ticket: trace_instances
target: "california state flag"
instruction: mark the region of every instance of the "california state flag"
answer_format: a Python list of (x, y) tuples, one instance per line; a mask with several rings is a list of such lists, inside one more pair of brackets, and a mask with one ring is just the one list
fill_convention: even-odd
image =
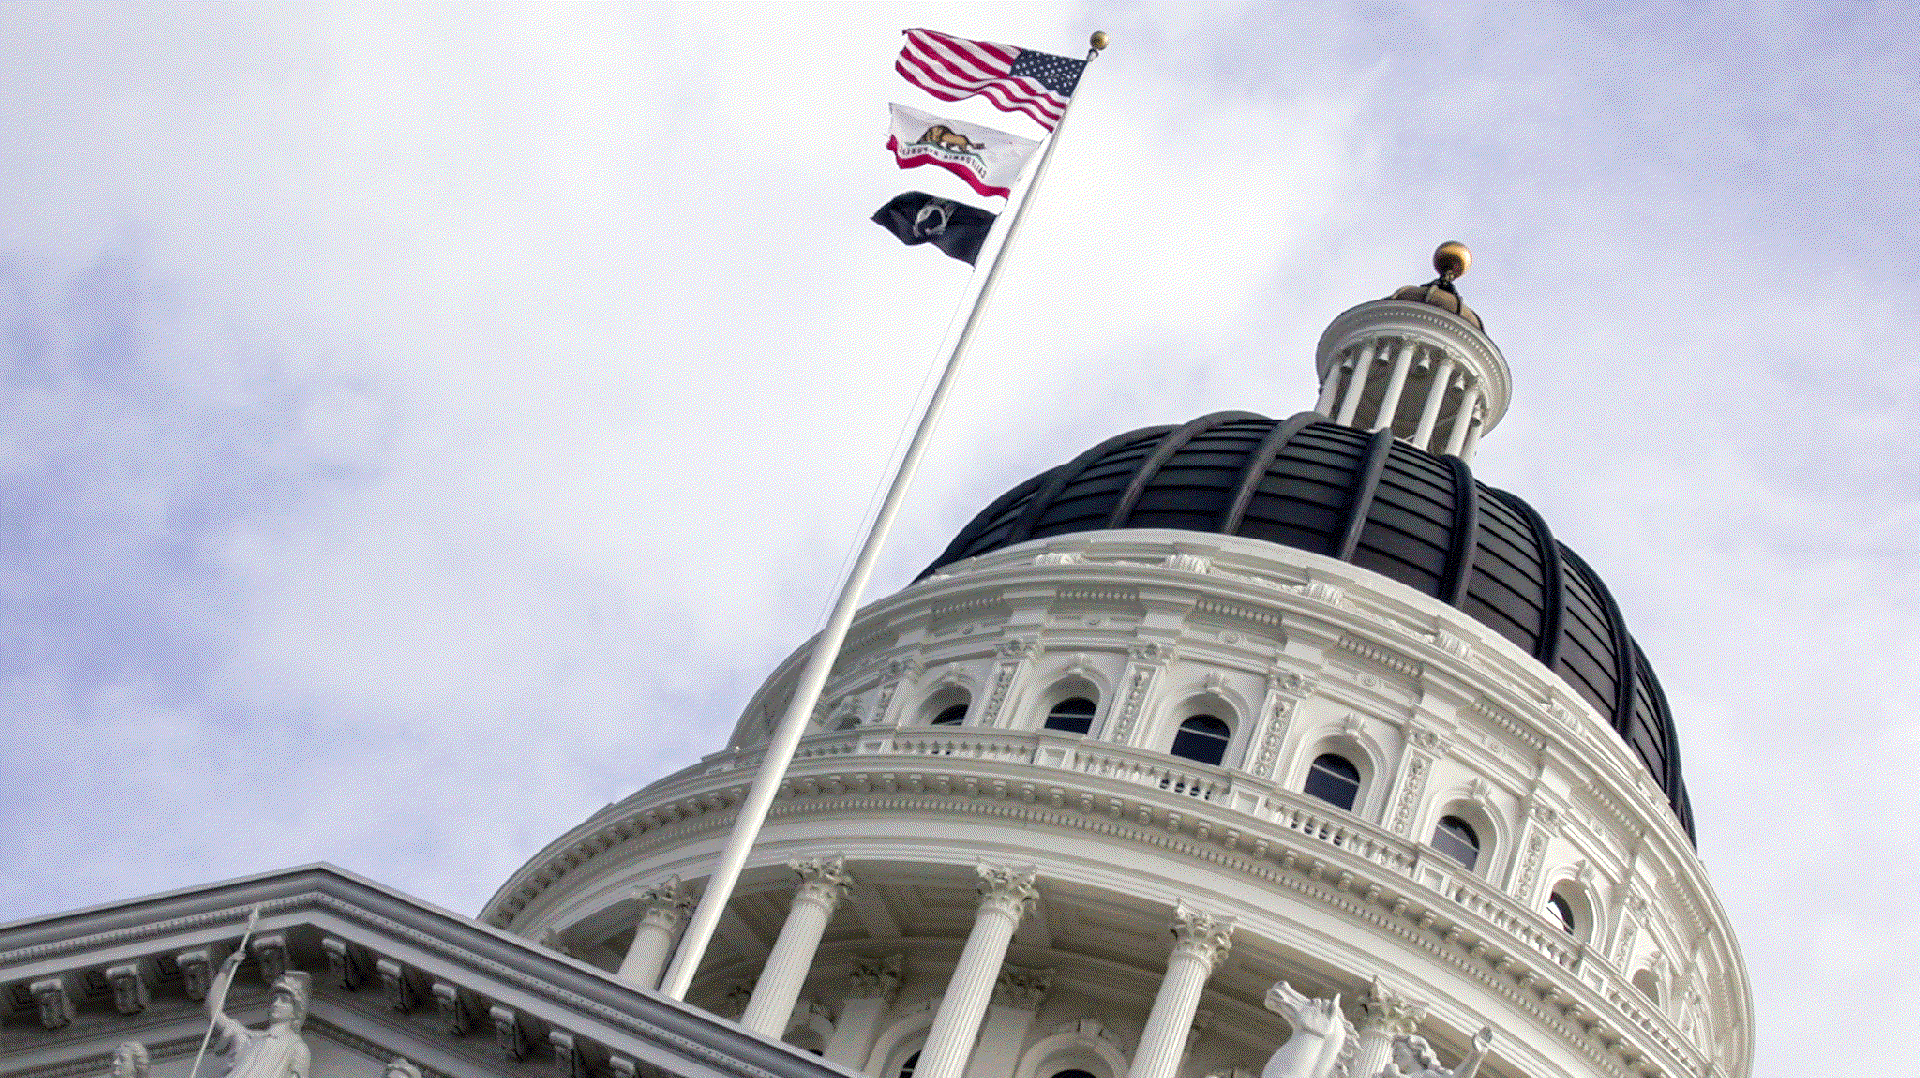
[(935, 117), (898, 104), (891, 104), (890, 136), (886, 147), (894, 152), (899, 167), (907, 168), (930, 164), (945, 168), (964, 179), (975, 191), (984, 196), (1006, 196), (1039, 143), (982, 126)]

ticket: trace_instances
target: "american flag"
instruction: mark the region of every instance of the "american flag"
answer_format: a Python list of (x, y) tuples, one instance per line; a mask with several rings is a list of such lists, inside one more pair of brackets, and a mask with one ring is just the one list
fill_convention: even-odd
[(956, 101), (980, 93), (1001, 110), (1023, 112), (1051, 131), (1061, 119), (1085, 66), (1085, 61), (981, 41), (975, 41), (924, 29), (910, 29), (895, 68), (906, 79), (943, 101)]

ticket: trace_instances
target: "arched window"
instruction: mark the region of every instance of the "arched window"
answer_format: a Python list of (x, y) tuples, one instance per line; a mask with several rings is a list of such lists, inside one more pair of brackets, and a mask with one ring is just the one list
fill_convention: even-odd
[(1441, 818), (1435, 829), (1431, 844), (1441, 852), (1455, 860), (1468, 870), (1475, 869), (1480, 853), (1480, 841), (1472, 826), (1458, 816), (1449, 815)]
[(902, 1062), (896, 1073), (895, 1078), (913, 1078), (922, 1053), (917, 1049)]
[(1548, 898), (1547, 905), (1549, 910), (1569, 935), (1577, 935), (1578, 923), (1572, 904), (1561, 891), (1555, 891)]
[(1169, 750), (1171, 754), (1209, 765), (1217, 765), (1222, 762), (1232, 735), (1232, 728), (1224, 721), (1212, 715), (1201, 714), (1190, 717), (1181, 724)]
[(1360, 787), (1360, 773), (1353, 763), (1341, 755), (1327, 752), (1314, 760), (1306, 779), (1303, 791), (1341, 809), (1351, 811), (1355, 805)]
[(1085, 697), (1075, 696), (1058, 702), (1050, 709), (1044, 725), (1046, 729), (1076, 734), (1085, 734), (1090, 731), (1096, 710), (1096, 702)]
[(948, 706), (938, 712), (930, 722), (931, 725), (952, 726), (959, 726), (964, 724), (970, 706), (964, 702)]
[(1055, 1073), (1051, 1078), (1097, 1078), (1091, 1072), (1081, 1069), (1076, 1068), (1059, 1071)]

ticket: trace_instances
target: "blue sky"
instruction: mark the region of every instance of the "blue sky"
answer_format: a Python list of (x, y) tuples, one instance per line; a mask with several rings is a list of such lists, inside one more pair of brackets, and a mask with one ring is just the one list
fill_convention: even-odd
[[(1283, 416), (1313, 404), (1312, 342), (1339, 310), (1420, 279), (1439, 240), (1464, 239), (1477, 258), (1462, 286), (1514, 368), (1516, 401), (1475, 462), (1481, 478), (1527, 497), (1609, 582), (1672, 695), (1706, 863), (1744, 943), (1760, 1022), (1756, 1074), (1840, 1075), (1853, 1058), (1897, 1058), (1920, 1012), (1916, 717), (1917, 356), (1920, 16), (1912, 5), (1535, 4), (454, 7), (17, 5), (0, 11), (12, 55), (0, 83), (0, 314), (7, 333), (0, 361), (0, 700), (11, 734), (0, 757), (0, 921), (324, 858), (469, 913), (534, 849), (593, 809), (717, 747), (754, 685), (818, 620), (967, 278), (959, 263), (897, 245), (865, 218), (902, 189), (965, 196), (945, 175), (896, 172), (881, 147), (888, 100), (928, 104), (890, 70), (900, 28), (919, 25), (1070, 54), (1098, 26), (1115, 42), (1095, 67), (875, 590), (900, 587), (994, 494), (1114, 432), (1234, 406)], [(960, 104), (948, 114), (1030, 134), (1017, 119)]]

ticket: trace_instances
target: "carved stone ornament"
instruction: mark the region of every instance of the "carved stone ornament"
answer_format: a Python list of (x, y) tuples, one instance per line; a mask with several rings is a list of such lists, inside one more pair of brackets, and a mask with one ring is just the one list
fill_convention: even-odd
[(387, 1063), (384, 1074), (384, 1078), (422, 1078), (422, 1072), (418, 1065), (403, 1057), (396, 1056)]
[(1190, 553), (1176, 552), (1165, 558), (1162, 563), (1163, 567), (1170, 570), (1198, 574), (1205, 574), (1210, 570), (1211, 562), (1205, 557)]
[(496, 1044), (500, 1050), (514, 1060), (524, 1059), (528, 1053), (528, 1046), (517, 1013), (510, 1008), (495, 1004), (489, 1008), (489, 1015), (495, 1034)]
[(1044, 551), (1033, 558), (1033, 565), (1040, 566), (1074, 565), (1084, 563), (1085, 559), (1084, 555), (1078, 552), (1058, 551)]
[(142, 1042), (128, 1041), (117, 1045), (111, 1057), (110, 1078), (149, 1078), (151, 1062), (149, 1050)]
[(1412, 726), (1407, 729), (1406, 736), (1409, 743), (1416, 747), (1429, 752), (1441, 752), (1442, 737), (1438, 732), (1424, 727)]
[(1473, 1037), (1469, 1052), (1455, 1068), (1448, 1069), (1441, 1066), (1437, 1054), (1423, 1036), (1409, 1035), (1396, 1037), (1391, 1047), (1391, 1061), (1380, 1073), (1380, 1078), (1473, 1078), (1484, 1060), (1493, 1039), (1492, 1028), (1484, 1027)]
[(1037, 1011), (1051, 988), (1055, 973), (1054, 969), (1025, 969), (1010, 966), (1003, 968), (996, 980), (992, 997), (993, 1003), (1023, 1011)]
[(1340, 606), (1344, 598), (1344, 589), (1322, 581), (1315, 580), (1308, 583), (1306, 593), (1309, 597), (1331, 606)]
[(1037, 900), (1034, 866), (1009, 866), (992, 864), (983, 860), (977, 863), (978, 889), (983, 907), (997, 907), (1018, 918), (1023, 916)]
[(324, 937), (321, 943), (328, 960), (330, 979), (336, 987), (346, 990), (356, 990), (362, 983), (364, 976), (358, 957), (346, 941), (335, 937)]
[(836, 906), (855, 882), (854, 878), (844, 870), (844, 855), (836, 854), (829, 857), (790, 861), (789, 866), (800, 878), (800, 885), (795, 897), (796, 902), (804, 900), (820, 903), (831, 909)]
[(1129, 650), (1130, 657), (1136, 662), (1148, 664), (1163, 663), (1172, 657), (1172, 645), (1155, 641), (1141, 641), (1132, 645)]
[(179, 953), (174, 958), (182, 973), (184, 991), (194, 1002), (204, 1001), (208, 992), (213, 974), (209, 951), (205, 949), (196, 949)]
[(48, 1030), (57, 1030), (65, 1027), (74, 1019), (75, 1007), (62, 978), (55, 977), (32, 982), (28, 988), (37, 1006), (41, 1025)]
[(432, 988), (436, 1008), (448, 1032), (454, 1036), (465, 1036), (471, 1029), (471, 1016), (458, 987), (448, 982), (436, 981)]
[(376, 963), (376, 970), (389, 1008), (394, 1011), (404, 1013), (411, 1011), (416, 1003), (413, 987), (400, 963), (391, 959), (381, 958)]
[(263, 982), (271, 984), (279, 979), (290, 967), (286, 938), (281, 932), (256, 937), (252, 942), (251, 948), (258, 965), (260, 975)]
[(1428, 1011), (1428, 1005), (1388, 989), (1376, 974), (1367, 992), (1358, 1002), (1363, 1018), (1360, 1027), (1362, 1032), (1378, 1031), (1394, 1035), (1412, 1035)]
[(112, 988), (116, 1009), (122, 1014), (136, 1014), (145, 1010), (150, 1001), (149, 990), (140, 966), (136, 963), (128, 963), (107, 968), (105, 975)]
[(862, 958), (855, 961), (849, 976), (849, 997), (854, 998), (873, 998), (890, 999), (898, 989), (901, 980), (904, 955), (896, 953), (882, 958)]
[(1037, 641), (1033, 638), (1027, 637), (1011, 637), (1000, 641), (997, 650), (1002, 657), (1015, 660), (1025, 658), (1035, 653), (1038, 649)]
[(631, 895), (641, 908), (641, 919), (643, 923), (657, 926), (671, 933), (677, 929), (682, 918), (692, 904), (692, 899), (678, 875), (671, 875), (666, 880), (652, 888), (636, 888)]
[(576, 1043), (575, 1036), (571, 1032), (555, 1028), (549, 1031), (549, 1043), (556, 1061), (570, 1078), (587, 1078), (589, 1071), (586, 1059)]
[(1174, 917), (1170, 927), (1175, 939), (1174, 953), (1190, 954), (1200, 958), (1211, 968), (1226, 956), (1231, 946), (1231, 938), (1236, 925), (1235, 919), (1227, 916), (1215, 916), (1188, 906), (1182, 901), (1177, 904)]

